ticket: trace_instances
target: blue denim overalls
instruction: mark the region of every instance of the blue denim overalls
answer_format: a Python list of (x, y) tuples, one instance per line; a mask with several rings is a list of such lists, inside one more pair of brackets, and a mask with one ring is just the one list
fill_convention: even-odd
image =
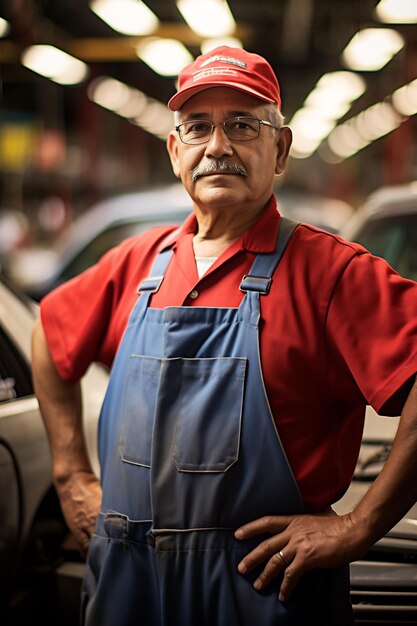
[(279, 579), (260, 593), (251, 587), (257, 572), (244, 577), (236, 571), (239, 561), (264, 538), (240, 542), (233, 537), (236, 527), (262, 516), (304, 512), (301, 497), (284, 453), (268, 403), (261, 370), (259, 348), (260, 294), (267, 297), (272, 274), (295, 225), (282, 218), (275, 253), (257, 255), (249, 275), (242, 279), (241, 289), (246, 292), (239, 308), (171, 307), (158, 309), (148, 308), (151, 292), (159, 287), (172, 250), (161, 251), (154, 264), (151, 277), (140, 286), (141, 294), (135, 306), (114, 363), (100, 421), (99, 443), (102, 472), (103, 501), (96, 532), (91, 541), (83, 589), (82, 622), (85, 626), (302, 626), (306, 625), (337, 626), (351, 624), (347, 568), (311, 572), (304, 576), (291, 600), (283, 605), (278, 599)]

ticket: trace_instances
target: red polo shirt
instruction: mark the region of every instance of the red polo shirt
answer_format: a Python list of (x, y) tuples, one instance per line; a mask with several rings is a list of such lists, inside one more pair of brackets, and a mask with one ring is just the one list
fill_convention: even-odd
[[(308, 225), (300, 225), (295, 232), (282, 259), (275, 272), (269, 294), (261, 297), (260, 349), (266, 391), (283, 445), (308, 510), (317, 511), (338, 499), (349, 486), (360, 446), (365, 408), (367, 403), (383, 414), (396, 415), (400, 413), (411, 379), (417, 371), (417, 284), (402, 278), (381, 259), (373, 256), (360, 246)], [(160, 289), (152, 298), (151, 306), (161, 308), (169, 305), (238, 307), (243, 295), (239, 288), (243, 275), (248, 273), (257, 253), (270, 252), (274, 249), (280, 217), (273, 197), (259, 220), (221, 255), (199, 281), (191, 242), (196, 228), (195, 215), (191, 214), (181, 227), (157, 227), (140, 236), (129, 239), (107, 253), (99, 263), (45, 297), (41, 303), (41, 316), (53, 358), (62, 377), (70, 382), (78, 380), (94, 360), (110, 367), (125, 328), (129, 314), (137, 298), (137, 286), (149, 275), (156, 253), (169, 244), (173, 244), (173, 255)]]

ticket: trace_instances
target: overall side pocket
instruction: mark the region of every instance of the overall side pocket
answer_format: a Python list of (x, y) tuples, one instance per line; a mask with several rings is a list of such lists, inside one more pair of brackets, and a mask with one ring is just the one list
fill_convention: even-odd
[(161, 359), (153, 357), (148, 357), (137, 355), (131, 355), (128, 370), (123, 402), (121, 434), (120, 439), (120, 454), (122, 461), (129, 463), (146, 467), (150, 467), (151, 463), (152, 438), (154, 417), (157, 397)]

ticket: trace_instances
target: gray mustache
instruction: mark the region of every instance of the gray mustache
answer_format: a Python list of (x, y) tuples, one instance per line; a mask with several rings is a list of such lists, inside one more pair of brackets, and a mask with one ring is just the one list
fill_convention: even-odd
[(198, 177), (211, 174), (233, 174), (238, 175), (247, 176), (247, 171), (243, 166), (236, 164), (223, 160), (217, 161), (211, 161), (203, 165), (199, 165), (191, 171), (191, 176), (193, 183)]

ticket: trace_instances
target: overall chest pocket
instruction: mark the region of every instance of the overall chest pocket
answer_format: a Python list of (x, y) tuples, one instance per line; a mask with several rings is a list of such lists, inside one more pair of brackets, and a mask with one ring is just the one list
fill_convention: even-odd
[(124, 396), (120, 445), (120, 457), (125, 462), (150, 468), (153, 453), (159, 458), (171, 455), (172, 461), (177, 470), (183, 472), (224, 472), (237, 461), (239, 454), (246, 367), (247, 358), (234, 357), (185, 359), (181, 358), (165, 359), (136, 355), (131, 355)]
[(179, 392), (172, 446), (172, 459), (177, 470), (184, 472), (224, 472), (237, 461), (239, 453), (246, 364), (246, 358), (230, 357), (222, 358), (194, 359), (181, 359), (181, 384)]

